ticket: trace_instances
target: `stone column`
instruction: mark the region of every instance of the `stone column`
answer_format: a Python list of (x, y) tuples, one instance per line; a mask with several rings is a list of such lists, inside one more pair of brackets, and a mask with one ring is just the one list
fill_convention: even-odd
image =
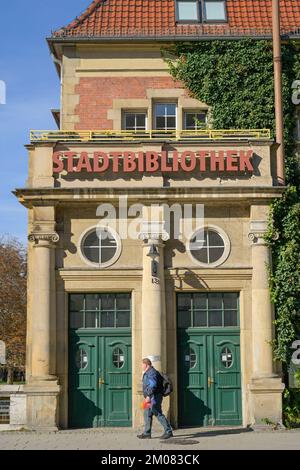
[[(165, 336), (166, 326), (165, 285), (164, 272), (164, 243), (169, 237), (167, 233), (163, 231), (162, 224), (158, 223), (154, 225), (144, 225), (140, 237), (143, 241), (143, 270), (142, 293), (142, 304), (141, 308), (142, 320), (142, 356), (150, 358), (155, 368), (161, 371), (165, 370), (166, 364), (166, 340)], [(149, 255), (150, 250), (152, 246), (154, 250), (158, 251), (153, 261)], [(153, 270), (152, 261), (156, 262), (156, 274)]]
[(49, 234), (41, 233), (33, 233), (29, 235), (29, 241), (34, 243), (35, 252), (34, 261), (35, 259), (33, 286), (32, 285), (33, 295), (32, 318), (33, 327), (32, 350), (32, 363), (31, 380), (36, 381), (43, 380), (56, 380), (55, 376), (51, 374), (51, 363), (53, 360), (53, 353), (51, 350), (51, 345), (52, 341), (51, 334), (53, 318), (52, 317), (53, 305), (56, 301), (55, 297), (53, 293), (54, 288), (53, 283), (53, 273), (54, 267), (53, 252), (54, 244), (59, 241), (59, 236), (54, 232)]
[[(252, 421), (254, 425), (260, 427), (264, 425), (266, 419), (275, 423), (281, 423), (282, 415), (282, 392), (284, 388), (280, 378), (274, 372), (274, 366), (272, 346), (274, 313), (270, 297), (268, 275), (268, 269), (271, 268), (271, 255), (270, 250), (264, 238), (267, 228), (267, 209), (266, 207), (265, 220), (252, 220), (250, 228), (249, 239), (252, 244), (252, 360), (253, 367), (252, 372), (252, 380), (249, 388), (251, 393), (252, 413)], [(262, 207), (252, 207), (252, 214), (256, 214), (261, 215)]]
[(54, 222), (43, 221), (35, 222), (33, 231), (29, 236), (29, 241), (34, 244), (33, 262), (32, 266), (33, 272), (30, 277), (29, 294), (32, 298), (31, 307), (28, 311), (30, 318), (32, 344), (31, 365), (31, 374), (24, 389), (27, 395), (27, 426), (31, 429), (57, 430), (58, 395), (60, 390), (55, 372), (56, 317), (55, 274), (54, 248), (59, 239), (58, 234), (53, 230)]

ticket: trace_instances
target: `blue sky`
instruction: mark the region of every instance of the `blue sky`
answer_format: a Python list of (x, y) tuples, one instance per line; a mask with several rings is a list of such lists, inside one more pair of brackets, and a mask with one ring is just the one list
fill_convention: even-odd
[(52, 30), (57, 29), (71, 21), (77, 16), (90, 4), (92, 0), (15, 0), (1, 3), (0, 54), (0, 79), (6, 83), (6, 105), (0, 105), (0, 156), (1, 160), (0, 199), (0, 235), (9, 234), (18, 238), (25, 243), (27, 235), (27, 218), (26, 209), (20, 205), (15, 197), (11, 192), (15, 187), (24, 187), (27, 176), (27, 151), (23, 146), (29, 142), (29, 129), (54, 129), (56, 125), (49, 109), (59, 107), (59, 79), (50, 54), (45, 38), (50, 36)]

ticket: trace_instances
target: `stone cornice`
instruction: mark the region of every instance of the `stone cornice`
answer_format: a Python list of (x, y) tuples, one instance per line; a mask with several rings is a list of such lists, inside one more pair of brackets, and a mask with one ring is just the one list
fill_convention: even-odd
[(33, 232), (29, 234), (28, 238), (29, 242), (38, 244), (40, 242), (45, 242), (52, 243), (54, 244), (58, 242), (60, 238), (58, 234), (55, 232), (49, 233), (37, 232)]

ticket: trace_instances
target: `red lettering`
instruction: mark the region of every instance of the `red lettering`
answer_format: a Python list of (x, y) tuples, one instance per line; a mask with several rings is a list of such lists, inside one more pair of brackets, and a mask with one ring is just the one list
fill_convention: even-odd
[[(64, 168), (64, 164), (62, 159), (63, 155), (63, 153), (61, 152), (54, 152), (53, 155), (52, 159), (53, 161), (53, 172), (56, 173), (60, 173)], [(54, 166), (55, 165), (57, 166)]]
[[(106, 171), (109, 167), (109, 159), (107, 154), (103, 152), (94, 152), (94, 172), (102, 172)], [(101, 159), (101, 163), (99, 165), (99, 159)]]
[(240, 166), (240, 171), (244, 171), (248, 170), (249, 171), (253, 171), (254, 169), (251, 161), (250, 161), (253, 157), (253, 150), (248, 150), (250, 151), (240, 151), (240, 160), (239, 158)]
[(218, 171), (223, 171), (225, 170), (224, 161), (224, 151), (219, 151), (217, 157), (215, 151), (211, 151), (210, 154), (211, 155), (210, 158), (211, 162), (210, 167), (211, 171), (217, 171), (217, 165), (218, 167)]
[(65, 156), (67, 157), (67, 171), (68, 173), (72, 173), (73, 172), (77, 170), (74, 170), (74, 159), (77, 155), (77, 153), (75, 152), (65, 152)]
[(200, 151), (196, 154), (199, 155), (199, 163), (201, 173), (206, 171), (206, 157), (209, 156), (209, 152), (207, 150), (201, 151)]
[(80, 172), (84, 169), (85, 170), (89, 173), (92, 173), (92, 168), (89, 157), (87, 152), (81, 152), (80, 156), (76, 170), (76, 172)]
[(156, 152), (146, 152), (146, 171), (149, 172), (155, 172), (159, 170), (158, 153)]
[(123, 169), (124, 167), (124, 172), (133, 172), (135, 171), (137, 166), (135, 160), (136, 159), (135, 154), (134, 152), (125, 152), (124, 155), (124, 164)]
[(190, 172), (195, 170), (196, 164), (196, 160), (195, 153), (190, 151), (186, 151), (182, 153), (181, 158), (181, 167), (183, 171)]
[(162, 151), (161, 156), (161, 171), (164, 172), (168, 172), (172, 171), (172, 166), (170, 165), (168, 165), (168, 155), (166, 151)]
[(229, 171), (238, 171), (238, 163), (237, 152), (233, 150), (228, 150), (226, 153), (227, 158), (226, 159), (226, 170)]

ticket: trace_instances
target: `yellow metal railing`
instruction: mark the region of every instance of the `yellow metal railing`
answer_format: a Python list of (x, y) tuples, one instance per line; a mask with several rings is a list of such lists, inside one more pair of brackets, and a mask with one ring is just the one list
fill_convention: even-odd
[(43, 130), (32, 130), (30, 133), (30, 142), (56, 142), (60, 141), (67, 142), (90, 142), (120, 140), (124, 141), (149, 140), (171, 140), (175, 141), (180, 140), (237, 140), (260, 139), (270, 139), (270, 129), (243, 129), (221, 130), (204, 129), (200, 130), (149, 130), (145, 131), (103, 130), (72, 130), (68, 131), (62, 130), (55, 131)]

